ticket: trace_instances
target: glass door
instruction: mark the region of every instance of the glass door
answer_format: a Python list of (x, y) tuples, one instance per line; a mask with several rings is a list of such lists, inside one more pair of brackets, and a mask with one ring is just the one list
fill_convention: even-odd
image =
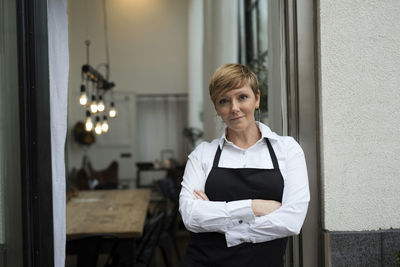
[(19, 124), (18, 76), (17, 47), (16, 1), (6, 0), (0, 0), (0, 266), (22, 266), (22, 231), (21, 208), (21, 182)]

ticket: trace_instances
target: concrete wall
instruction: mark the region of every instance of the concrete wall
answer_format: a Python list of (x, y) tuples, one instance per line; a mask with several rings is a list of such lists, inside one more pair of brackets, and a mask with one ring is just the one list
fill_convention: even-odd
[(400, 48), (400, 24), (398, 18), (400, 11), (400, 1), (360, 0), (351, 1), (343, 0), (338, 1), (320, 0), (318, 9), (319, 19), (320, 99), (322, 189), (324, 199), (323, 228), (330, 231), (356, 231), (400, 228), (400, 193), (400, 139), (399, 135), (400, 121)]

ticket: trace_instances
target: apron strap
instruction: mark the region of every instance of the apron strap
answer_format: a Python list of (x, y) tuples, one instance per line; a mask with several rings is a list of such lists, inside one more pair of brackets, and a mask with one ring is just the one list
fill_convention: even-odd
[(218, 167), (219, 162), (221, 153), (222, 149), (221, 151), (219, 144), (218, 147), (218, 148), (214, 158), (213, 167)]
[[(278, 161), (276, 155), (268, 138), (265, 138), (267, 144), (271, 159), (272, 160), (274, 169), (279, 169), (279, 166)], [(219, 145), (218, 146), (214, 159), (213, 163), (213, 167), (218, 167), (219, 162), (222, 150), (221, 149)]]
[(271, 158), (273, 163), (274, 169), (279, 169), (279, 166), (277, 158), (270, 142), (268, 138), (265, 138), (266, 140), (270, 155)]

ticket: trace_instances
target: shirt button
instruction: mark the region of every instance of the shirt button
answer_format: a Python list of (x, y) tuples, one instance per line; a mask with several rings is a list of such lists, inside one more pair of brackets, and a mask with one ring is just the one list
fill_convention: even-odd
[(239, 220), (239, 224), (242, 224), (243, 222), (243, 220)]

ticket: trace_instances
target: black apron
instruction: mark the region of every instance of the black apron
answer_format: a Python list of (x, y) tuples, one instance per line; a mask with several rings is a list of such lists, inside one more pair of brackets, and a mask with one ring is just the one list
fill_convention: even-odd
[[(245, 243), (232, 247), (227, 248), (225, 236), (226, 235), (214, 232), (208, 232), (206, 233), (191, 233), (191, 239), (180, 265), (182, 267), (279, 267), (284, 265), (283, 261), (287, 242), (287, 237), (261, 243)], [(284, 185), (284, 181), (280, 171), (277, 159), (269, 140), (265, 138), (274, 167), (273, 169), (241, 168), (226, 168), (218, 167), (221, 151), (219, 145), (215, 156), (212, 169), (207, 178), (205, 186), (205, 192), (210, 201), (229, 201), (249, 199), (257, 199), (274, 200), (281, 203)]]

